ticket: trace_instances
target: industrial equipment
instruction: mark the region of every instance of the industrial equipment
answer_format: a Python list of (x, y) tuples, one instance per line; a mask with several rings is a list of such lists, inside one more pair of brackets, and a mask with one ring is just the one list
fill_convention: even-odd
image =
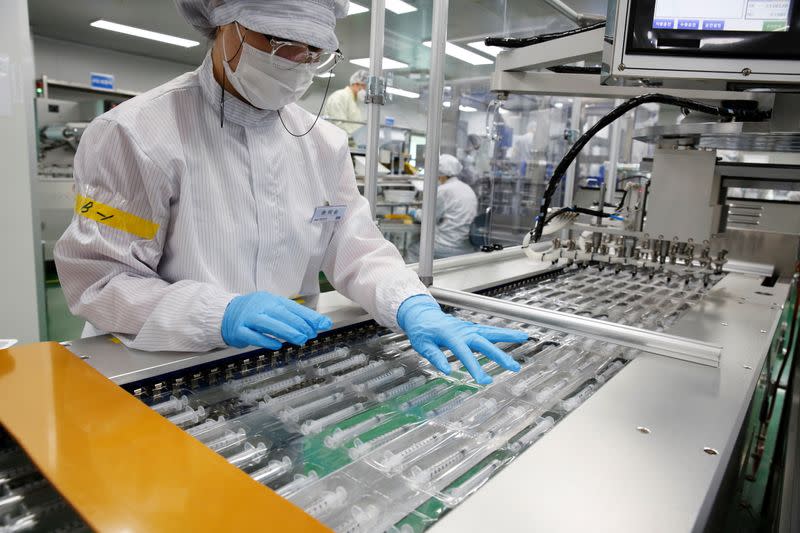
[[(603, 85), (597, 72), (528, 72), (532, 69), (601, 59), (604, 29), (589, 26), (562, 36), (536, 37), (524, 43), (502, 40), (506, 46), (527, 45), (499, 54), (493, 84), (501, 99), (512, 92), (630, 98), (580, 136), (544, 187), (540, 214), (522, 247), (437, 261), (419, 266), (421, 277), (432, 277), (431, 294), (453, 314), (476, 322), (521, 328), (531, 334), (528, 343), (502, 346), (522, 365), (519, 373), (506, 371), (484, 357), (480, 362), (495, 382), (477, 387), (453, 356), (450, 375), (442, 375), (420, 357), (402, 335), (379, 327), (355, 305), (333, 292), (320, 295), (318, 310), (333, 317), (334, 329), (303, 347), (285, 346), (278, 351), (225, 349), (203, 354), (141, 353), (103, 336), (68, 342), (69, 353), (50, 345), (41, 371), (34, 347), (16, 347), (0, 352), (0, 390), (22, 391), (58, 431), (38, 433), (9, 402), (0, 402), (0, 422), (90, 528), (110, 525), (108, 511), (83, 497), (53, 459), (72, 451), (78, 464), (98, 473), (114, 471), (118, 452), (146, 454), (151, 461), (135, 473), (121, 465), (127, 492), (144, 502), (139, 529), (152, 529), (160, 517), (180, 512), (159, 504), (159, 489), (182, 501), (196, 495), (199, 478), (204, 498), (221, 497), (291, 503), (295, 529), (311, 528), (315, 520), (336, 531), (462, 531), (466, 530), (617, 531), (679, 531), (720, 529), (733, 480), (741, 473), (766, 469), (774, 486), (788, 483), (781, 464), (761, 464), (764, 434), (787, 368), (792, 376), (798, 333), (797, 212), (730, 195), (730, 189), (797, 190), (796, 164), (732, 164), (718, 160), (718, 149), (795, 151), (798, 129), (788, 94), (732, 93), (733, 84), (698, 90), (693, 69), (666, 73), (663, 87), (647, 72), (648, 83)], [(574, 206), (569, 183), (561, 206), (550, 206), (570, 164), (595, 133), (641, 103), (674, 104), (694, 111), (681, 123), (638, 131), (637, 137), (657, 145), (648, 176), (632, 180), (618, 204), (601, 192), (596, 206)], [(691, 9), (689, 2), (658, 0), (651, 15), (632, 10), (629, 0), (612, 1), (611, 19), (659, 22), (667, 7)], [(256, 505), (222, 512), (238, 526), (292, 527)], [(11, 512), (0, 506), (0, 527), (32, 528), (45, 517), (17, 498)], [(759, 88), (775, 90), (793, 82), (794, 57), (761, 59), (789, 62), (786, 76), (772, 76), (755, 63), (747, 63)], [(739, 79), (742, 69), (724, 70), (734, 59), (709, 55), (707, 69), (715, 83)], [(84, 383), (103, 388), (103, 399), (115, 402), (124, 416), (71, 393)], [(654, 52), (665, 53), (670, 39), (685, 40), (681, 31), (656, 40)], [(179, 455), (161, 442), (172, 442), (194, 462), (174, 465)], [(36, 371), (52, 388), (21, 384)], [(221, 516), (217, 506), (211, 505), (192, 516)], [(770, 2), (787, 6), (787, 24), (798, 14), (792, 2)], [(438, 154), (436, 135), (428, 134), (429, 155)], [(617, 164), (613, 164), (608, 187), (615, 192)], [(86, 455), (82, 441), (103, 443)], [(429, 172), (425, 183), (435, 191), (436, 176)], [(654, 83), (667, 95), (650, 96)], [(800, 394), (789, 380), (786, 395)], [(446, 0), (435, 9), (447, 16)], [(788, 509), (772, 511), (776, 522)], [(111, 496), (105, 504), (121, 509)], [(426, 202), (428, 221), (434, 203)]]

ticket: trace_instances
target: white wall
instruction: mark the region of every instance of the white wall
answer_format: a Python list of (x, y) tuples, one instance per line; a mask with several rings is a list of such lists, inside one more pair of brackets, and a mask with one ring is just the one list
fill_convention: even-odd
[(91, 72), (96, 72), (115, 75), (116, 89), (130, 91), (143, 92), (166, 82), (184, 73), (195, 69), (197, 65), (190, 65), (162, 60), (93, 47), (75, 43), (38, 36), (34, 36), (33, 41), (36, 78), (44, 75), (57, 80), (89, 84)]
[(0, 160), (3, 166), (0, 175), (0, 245), (0, 338), (15, 338), (27, 343), (40, 340), (44, 323), (43, 282), (40, 240), (32, 205), (31, 177), (34, 168), (33, 96), (34, 92), (33, 59), (30, 41), (27, 0), (1, 0), (0, 5)]

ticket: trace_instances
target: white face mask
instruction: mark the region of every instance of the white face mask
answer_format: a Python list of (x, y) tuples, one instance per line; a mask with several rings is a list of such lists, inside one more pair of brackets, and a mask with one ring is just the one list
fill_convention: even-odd
[[(278, 110), (291, 103), (298, 101), (311, 85), (314, 73), (310, 65), (300, 64), (273, 54), (256, 49), (242, 40), (242, 50), (236, 70), (231, 69), (225, 44), (225, 38), (223, 38), (223, 52), (224, 56), (223, 67), (227, 78), (238, 93), (256, 108), (267, 110)], [(242, 37), (237, 24), (236, 28), (240, 38)]]
[(366, 90), (364, 89), (360, 89), (357, 93), (357, 101), (361, 103), (365, 103), (366, 94)]

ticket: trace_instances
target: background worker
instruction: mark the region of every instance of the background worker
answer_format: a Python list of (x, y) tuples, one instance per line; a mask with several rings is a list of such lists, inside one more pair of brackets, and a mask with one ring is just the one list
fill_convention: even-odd
[[(323, 116), (327, 117), (331, 122), (343, 129), (350, 135), (363, 125), (364, 119), (361, 107), (364, 103), (365, 99), (368, 74), (367, 70), (360, 70), (351, 75), (349, 85), (332, 93), (327, 99), (322, 112)], [(348, 122), (338, 122), (339, 120)]]
[[(462, 170), (462, 165), (455, 156), (448, 154), (442, 154), (439, 158), (439, 185), (437, 189), (436, 206), (436, 226), (434, 244), (434, 258), (440, 258), (449, 257), (473, 252), (474, 248), (469, 241), (470, 227), (477, 214), (477, 198), (471, 187), (462, 181), (458, 177)], [(420, 222), (422, 218), (422, 210), (412, 210), (411, 215)], [(418, 258), (419, 243), (415, 243), (414, 253)]]

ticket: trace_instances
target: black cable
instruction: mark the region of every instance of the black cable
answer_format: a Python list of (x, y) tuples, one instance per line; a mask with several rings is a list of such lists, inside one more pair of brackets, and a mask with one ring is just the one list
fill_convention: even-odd
[(602, 67), (598, 66), (584, 66), (562, 65), (552, 66), (546, 69), (550, 71), (561, 74), (585, 74), (600, 75), (602, 72)]
[[(690, 100), (657, 93), (652, 93), (630, 99), (619, 106), (603, 117), (586, 132), (572, 145), (555, 170), (545, 191), (536, 225), (532, 231), (533, 235), (532, 242), (538, 242), (542, 235), (544, 224), (553, 195), (569, 167), (583, 148), (598, 132), (636, 107), (649, 103), (655, 103), (671, 105), (699, 112), (718, 116), (731, 120), (739, 116), (735, 111), (727, 108), (713, 106)], [(751, 111), (745, 115), (749, 118), (756, 118), (768, 116), (764, 113), (755, 114)]]
[(528, 37), (519, 38), (501, 37), (489, 37), (483, 42), (487, 46), (495, 46), (509, 48), (520, 48), (553, 40), (582, 33), (600, 28), (605, 27), (606, 21), (601, 21), (588, 26), (573, 29), (560, 32), (551, 33)]

